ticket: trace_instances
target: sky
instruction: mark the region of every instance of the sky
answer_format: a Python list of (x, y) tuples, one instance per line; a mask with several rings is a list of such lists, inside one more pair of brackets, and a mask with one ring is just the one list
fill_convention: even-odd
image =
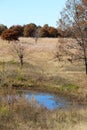
[(63, 8), (65, 4), (65, 1), (67, 0), (0, 0), (0, 24), (3, 24), (7, 26), (8, 27), (12, 26), (13, 25), (22, 25), (31, 23), (35, 23), (37, 25), (43, 26), (45, 24), (49, 24), (47, 25), (57, 27), (57, 22), (60, 17), (60, 13)]

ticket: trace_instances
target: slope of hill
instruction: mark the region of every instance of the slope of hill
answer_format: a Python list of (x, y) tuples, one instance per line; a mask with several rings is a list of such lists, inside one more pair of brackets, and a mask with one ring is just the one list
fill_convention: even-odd
[[(51, 86), (58, 87), (62, 86), (66, 84), (73, 84), (80, 87), (78, 91), (79, 94), (82, 93), (82, 95), (87, 96), (87, 77), (85, 74), (85, 67), (83, 62), (84, 61), (80, 59), (82, 56), (81, 48), (78, 45), (74, 39), (70, 39), (64, 38), (66, 39), (50, 38), (38, 38), (36, 44), (36, 40), (33, 38), (20, 38), (18, 42), (20, 42), (23, 48), (24, 52), (24, 70), (22, 70), (24, 74), (28, 78), (29, 78), (34, 81), (36, 81), (43, 85), (44, 84), (48, 85), (46, 86)], [(9, 73), (12, 73), (13, 70), (16, 71), (18, 70), (19, 64), (19, 58), (15, 50), (13, 43), (9, 43), (5, 41), (0, 40), (0, 69), (2, 69), (2, 63), (4, 60), (5, 64), (5, 72), (7, 69)], [(18, 47), (18, 43), (16, 41), (15, 45)], [(10, 67), (9, 69), (9, 65), (10, 63)]]

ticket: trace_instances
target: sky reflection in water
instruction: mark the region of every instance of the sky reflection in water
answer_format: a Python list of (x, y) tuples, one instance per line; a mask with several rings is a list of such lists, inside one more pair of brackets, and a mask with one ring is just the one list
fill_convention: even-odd
[(66, 107), (66, 103), (67, 104), (65, 99), (62, 97), (57, 97), (54, 95), (49, 94), (47, 93), (43, 93), (29, 92), (24, 92), (24, 95), (26, 99), (31, 100), (33, 98), (37, 101), (39, 105), (46, 107), (47, 109), (51, 109), (52, 110), (58, 108), (62, 108)]

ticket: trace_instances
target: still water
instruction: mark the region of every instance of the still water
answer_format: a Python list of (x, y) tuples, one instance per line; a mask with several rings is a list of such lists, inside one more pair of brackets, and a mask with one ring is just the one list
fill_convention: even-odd
[(64, 97), (60, 97), (59, 95), (59, 97), (55, 95), (47, 93), (38, 92), (34, 92), (24, 91), (23, 92), (24, 97), (28, 100), (32, 100), (32, 97), (39, 105), (51, 110), (58, 108), (66, 108), (67, 106), (67, 101)]

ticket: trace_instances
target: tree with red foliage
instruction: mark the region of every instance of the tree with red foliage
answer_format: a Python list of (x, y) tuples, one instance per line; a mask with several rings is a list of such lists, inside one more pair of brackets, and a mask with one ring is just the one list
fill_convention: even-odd
[(24, 37), (34, 37), (37, 27), (34, 23), (31, 23), (24, 26), (24, 32), (23, 33)]
[(14, 25), (12, 26), (8, 29), (12, 29), (12, 30), (17, 32), (17, 35), (20, 36), (18, 37), (23, 36), (23, 28), (24, 30), (23, 26), (19, 25)]
[(18, 40), (19, 35), (18, 35), (17, 31), (14, 31), (13, 29), (9, 29), (5, 31), (4, 31), (1, 36), (2, 39), (5, 40), (11, 41)]
[(49, 27), (48, 31), (49, 33), (49, 37), (58, 37), (58, 30), (57, 29), (53, 27)]

